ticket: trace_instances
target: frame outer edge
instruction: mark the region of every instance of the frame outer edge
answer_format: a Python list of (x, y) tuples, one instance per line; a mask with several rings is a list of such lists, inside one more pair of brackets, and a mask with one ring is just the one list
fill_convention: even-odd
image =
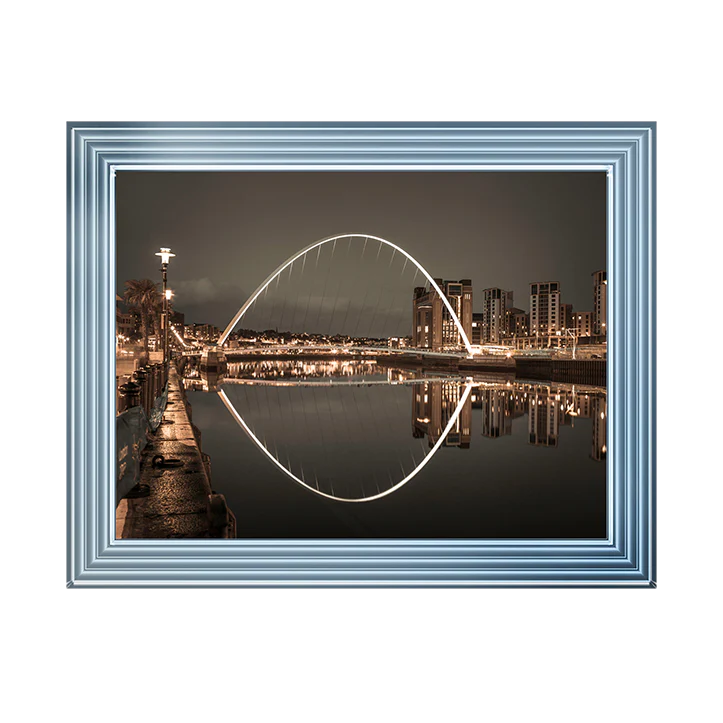
[[(655, 587), (655, 431), (656, 335), (655, 298), (656, 124), (652, 123), (325, 123), (67, 123), (67, 194), (68, 422), (67, 587), (150, 586), (395, 586), (642, 586)], [(125, 150), (117, 153), (116, 145), (131, 151), (136, 138), (142, 138), (141, 160), (158, 158), (158, 142), (167, 137), (177, 139), (191, 129), (195, 145), (214, 142), (214, 133), (243, 137), (245, 147), (261, 141), (272, 146), (293, 131), (298, 142), (312, 135), (316, 144), (326, 144), (333, 152), (319, 158), (342, 169), (352, 152), (333, 150), (349, 136), (374, 146), (374, 138), (438, 144), (440, 139), (504, 138), (506, 151), (524, 156), (525, 149), (554, 141), (555, 155), (536, 155), (560, 166), (558, 146), (611, 139), (631, 143), (614, 173), (613, 269), (608, 258), (608, 275), (624, 284), (613, 300), (615, 319), (626, 327), (612, 337), (617, 348), (612, 365), (624, 375), (614, 381), (624, 403), (615, 406), (626, 418), (607, 437), (624, 442), (625, 455), (616, 455), (616, 464), (624, 474), (623, 516), (621, 557), (585, 570), (585, 557), (571, 558), (565, 567), (539, 567), (540, 562), (554, 563), (555, 557), (531, 557), (528, 566), (495, 570), (490, 558), (477, 558), (463, 547), (459, 550), (480, 565), (461, 568), (430, 546), (428, 555), (445, 564), (443, 569), (418, 564), (424, 558), (409, 557), (397, 568), (386, 555), (371, 564), (376, 573), (369, 577), (370, 568), (344, 566), (348, 553), (335, 554), (336, 572), (324, 568), (316, 551), (305, 559), (310, 566), (291, 572), (273, 565), (264, 572), (243, 567), (243, 555), (211, 558), (219, 564), (202, 571), (196, 566), (202, 557), (188, 555), (189, 547), (179, 546), (165, 567), (158, 552), (130, 558), (121, 550), (135, 548), (114, 543), (112, 558), (107, 555), (110, 516), (103, 514), (111, 494), (99, 486), (113, 465), (113, 458), (103, 463), (113, 436), (110, 396), (104, 388), (111, 381), (112, 353), (104, 338), (112, 335), (113, 309), (109, 295), (114, 285), (112, 247), (112, 162), (134, 158)], [(437, 166), (445, 153), (417, 151)], [(461, 150), (455, 148), (452, 163), (459, 163)], [(223, 567), (235, 559), (242, 567)], [(107, 153), (108, 141), (114, 141), (113, 152)], [(632, 569), (614, 561), (635, 563)], [(398, 147), (391, 155), (404, 157)], [(141, 558), (152, 565), (137, 566)], [(645, 332), (635, 337), (635, 327)], [(264, 157), (262, 166), (273, 165)]]

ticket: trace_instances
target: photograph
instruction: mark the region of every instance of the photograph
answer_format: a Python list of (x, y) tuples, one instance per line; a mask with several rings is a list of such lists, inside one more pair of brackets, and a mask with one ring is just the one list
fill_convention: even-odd
[(116, 539), (230, 538), (268, 540), (440, 539), (601, 540), (608, 535), (607, 260), (609, 185), (605, 170), (223, 171), (118, 170), (115, 179), (116, 444)]

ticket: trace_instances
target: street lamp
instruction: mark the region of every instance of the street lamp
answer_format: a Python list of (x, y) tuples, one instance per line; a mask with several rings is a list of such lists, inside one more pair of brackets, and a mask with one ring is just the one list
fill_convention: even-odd
[(167, 315), (167, 325), (165, 333), (165, 345), (169, 348), (169, 352), (168, 356), (170, 357), (170, 347), (168, 347), (169, 342), (168, 339), (168, 330), (175, 331), (170, 321), (171, 308), (172, 300), (174, 294), (171, 289), (166, 289), (164, 294), (165, 298), (166, 311)]
[(170, 258), (175, 257), (175, 254), (171, 253), (170, 248), (161, 247), (160, 251), (154, 255), (161, 257), (161, 262), (163, 298), (162, 326), (163, 334), (163, 360), (165, 366), (169, 360), (168, 349), (169, 306), (170, 292), (167, 288), (167, 269)]

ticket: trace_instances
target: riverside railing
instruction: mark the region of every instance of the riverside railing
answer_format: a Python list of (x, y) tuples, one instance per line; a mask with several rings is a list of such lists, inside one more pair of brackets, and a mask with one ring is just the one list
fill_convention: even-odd
[(148, 418), (156, 399), (161, 396), (168, 380), (168, 366), (162, 363), (156, 363), (147, 365), (136, 370), (130, 375), (123, 377), (116, 377), (116, 412), (120, 414), (135, 406), (141, 406)]

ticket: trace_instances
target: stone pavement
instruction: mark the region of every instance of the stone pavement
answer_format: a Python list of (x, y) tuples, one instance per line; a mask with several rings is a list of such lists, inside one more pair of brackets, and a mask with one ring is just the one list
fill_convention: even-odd
[[(211, 515), (208, 509), (227, 511), (223, 495), (212, 495), (211, 485), (191, 421), (176, 369), (170, 365), (168, 405), (164, 414), (164, 422), (160, 425), (143, 454), (141, 465), (141, 484), (150, 485), (150, 497), (121, 500), (116, 511), (116, 539), (153, 539), (222, 537), (235, 536), (235, 519), (229, 514), (233, 524), (226, 525), (226, 519), (219, 520), (218, 514)], [(153, 467), (152, 460), (157, 455), (163, 455), (166, 459), (175, 458), (184, 464), (179, 467)]]

